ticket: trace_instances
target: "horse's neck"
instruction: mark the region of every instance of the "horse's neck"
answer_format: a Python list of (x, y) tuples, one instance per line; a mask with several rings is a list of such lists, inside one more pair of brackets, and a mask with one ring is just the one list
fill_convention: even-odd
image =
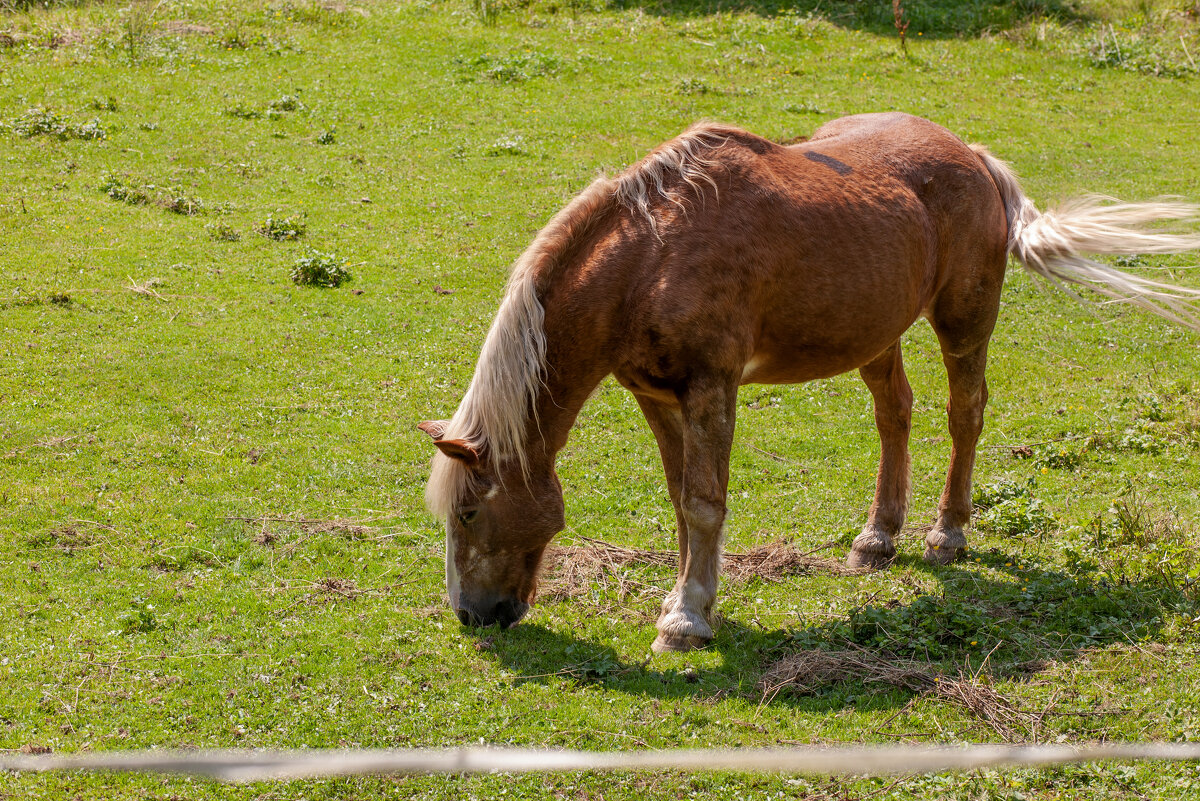
[(595, 321), (605, 316), (562, 315), (548, 308), (545, 318), (547, 347), (545, 372), (536, 405), (537, 419), (530, 422), (531, 442), (540, 439), (544, 442), (551, 458), (565, 445), (571, 428), (582, 407), (603, 379), (612, 371), (607, 334)]

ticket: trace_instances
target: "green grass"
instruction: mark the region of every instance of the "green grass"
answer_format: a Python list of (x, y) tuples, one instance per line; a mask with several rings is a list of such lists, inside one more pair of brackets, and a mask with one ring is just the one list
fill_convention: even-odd
[[(904, 339), (915, 404), (911, 527), (891, 571), (856, 578), (819, 575), (724, 585), (719, 601), (723, 623), (710, 650), (646, 659), (670, 569), (634, 567), (573, 599), (543, 601), (514, 631), (464, 632), (443, 600), (441, 533), (422, 508), (430, 447), (416, 422), (449, 415), (463, 394), (510, 264), (546, 220), (599, 172), (615, 172), (699, 118), (721, 119), (785, 141), (842, 114), (895, 108), (929, 117), (1011, 161), (1040, 205), (1090, 190), (1127, 198), (1200, 194), (1194, 58), (1200, 55), (1196, 8), (1185, 2), (906, 3), (908, 56), (900, 51), (888, 3), (528, 2), (201, 3), (0, 3), (0, 526), (0, 748), (297, 747), (511, 744), (590, 748), (758, 746), (797, 742), (993, 741), (999, 735), (958, 705), (849, 678), (812, 695), (765, 698), (755, 686), (767, 664), (797, 648), (862, 646), (981, 675), (1020, 709), (1047, 710), (1036, 737), (1051, 741), (1199, 737), (1196, 531), (1200, 400), (1196, 336), (1121, 307), (1085, 308), (1012, 272), (990, 357), (991, 398), (976, 479), (985, 500), (968, 561), (943, 569), (920, 562), (922, 527), (932, 522), (949, 452), (940, 355), (929, 327), (919, 323)], [(669, 774), (363, 779), (229, 788), (183, 779), (66, 775), (0, 777), (0, 798), (554, 797), (567, 798), (1200, 798), (1195, 765), (1108, 765), (885, 781)], [(866, 387), (846, 376), (807, 385), (744, 389), (731, 480), (730, 550), (777, 538), (840, 557), (866, 518), (878, 449)], [(585, 536), (637, 547), (673, 548), (673, 519), (653, 442), (631, 396), (608, 381), (587, 406), (560, 461), (571, 544)], [(333, 254), (354, 280), (336, 288), (295, 285), (291, 272), (314, 253)]]

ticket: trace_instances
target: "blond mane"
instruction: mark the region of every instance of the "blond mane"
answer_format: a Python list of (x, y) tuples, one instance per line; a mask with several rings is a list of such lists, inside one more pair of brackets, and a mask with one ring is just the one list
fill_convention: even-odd
[(646, 218), (655, 234), (659, 236), (658, 223), (655, 214), (655, 198), (660, 196), (686, 212), (685, 199), (678, 193), (667, 188), (667, 179), (676, 174), (693, 193), (702, 196), (703, 184), (709, 185), (716, 194), (718, 187), (712, 173), (715, 164), (708, 154), (724, 145), (732, 135), (746, 135), (738, 129), (711, 123), (698, 123), (676, 138), (661, 145), (617, 178), (614, 194), (621, 204)]
[[(536, 416), (536, 403), (545, 368), (546, 343), (543, 322), (545, 313), (539, 298), (539, 284), (554, 272), (559, 257), (606, 206), (612, 194), (612, 182), (601, 179), (590, 185), (547, 224), (515, 264), (507, 284), (504, 298), (482, 347), (470, 386), (441, 436), (445, 439), (461, 440), (494, 464), (515, 460), (527, 475), (526, 432), (531, 414)], [(426, 504), (435, 515), (444, 518), (469, 485), (474, 475), (458, 461), (438, 453), (434, 458), (431, 477), (426, 492)]]
[[(655, 150), (615, 180), (597, 179), (550, 220), (514, 265), (502, 302), (483, 345), (470, 386), (441, 436), (445, 440), (461, 440), (494, 465), (515, 460), (524, 474), (529, 475), (526, 437), (531, 415), (536, 417), (536, 404), (545, 369), (546, 346), (540, 290), (558, 271), (562, 255), (583, 237), (615, 201), (632, 212), (644, 216), (657, 236), (655, 194), (680, 207), (684, 200), (666, 186), (671, 175), (676, 173), (691, 190), (699, 192), (704, 182), (717, 189), (705, 153), (721, 146), (735, 130), (709, 124), (696, 126)], [(436, 453), (426, 491), (426, 504), (434, 515), (445, 519), (476, 478), (460, 461)]]

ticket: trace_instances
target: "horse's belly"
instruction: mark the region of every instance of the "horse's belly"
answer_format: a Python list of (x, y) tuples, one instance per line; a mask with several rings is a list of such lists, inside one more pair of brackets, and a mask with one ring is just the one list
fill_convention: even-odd
[(861, 367), (870, 362), (891, 345), (908, 326), (903, 326), (897, 330), (873, 331), (860, 338), (821, 341), (817, 340), (783, 343), (761, 343), (743, 367), (740, 384), (777, 384), (799, 383), (835, 376)]

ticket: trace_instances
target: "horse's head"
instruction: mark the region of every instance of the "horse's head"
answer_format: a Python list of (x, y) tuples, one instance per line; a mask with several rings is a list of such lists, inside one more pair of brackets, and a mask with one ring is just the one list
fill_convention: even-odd
[(522, 618), (535, 597), (539, 565), (547, 544), (564, 526), (562, 492), (551, 460), (534, 460), (524, 468), (514, 460), (499, 465), (462, 439), (444, 439), (445, 421), (427, 421), (418, 427), (431, 436), (440, 452), (435, 458), (428, 497), (432, 509), (446, 520), (446, 579), (450, 603), (463, 625), (482, 626), (498, 623), (503, 627), (513, 626)]

